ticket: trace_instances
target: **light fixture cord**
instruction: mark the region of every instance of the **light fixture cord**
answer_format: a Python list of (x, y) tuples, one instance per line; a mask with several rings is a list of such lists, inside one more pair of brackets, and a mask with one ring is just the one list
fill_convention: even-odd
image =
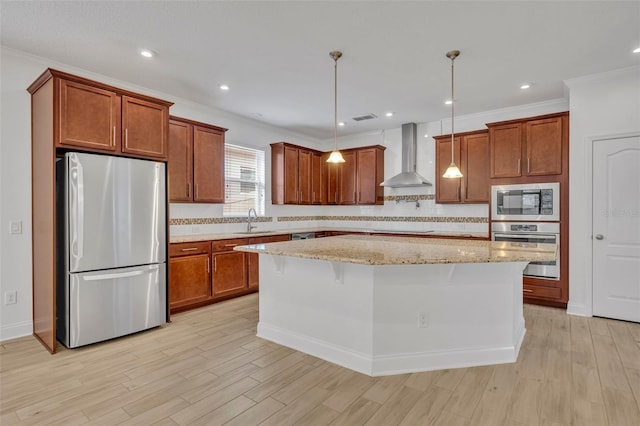
[(337, 151), (337, 129), (338, 125), (337, 118), (337, 58), (334, 58), (334, 151)]
[(451, 125), (451, 161), (454, 165), (454, 59), (456, 58), (452, 58), (451, 61), (451, 118), (452, 116)]

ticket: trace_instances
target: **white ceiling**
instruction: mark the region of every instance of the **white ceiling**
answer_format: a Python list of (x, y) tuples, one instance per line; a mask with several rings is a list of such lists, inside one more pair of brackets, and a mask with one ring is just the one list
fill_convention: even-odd
[[(455, 48), (463, 52), (455, 62), (456, 116), (564, 97), (563, 80), (640, 64), (640, 55), (631, 52), (640, 45), (640, 1), (459, 2), (401, 1), (252, 2), (248, 1), (1, 1), (0, 40), (2, 45), (282, 127), (323, 140), (333, 136), (333, 62), (328, 52), (341, 49), (344, 55), (338, 62), (338, 119), (347, 123), (338, 133), (349, 134), (399, 127), (401, 123), (435, 121), (450, 115), (450, 108), (442, 103), (450, 94), (450, 63), (444, 53)], [(143, 46), (158, 52), (152, 60), (141, 58), (136, 51)], [(379, 115), (377, 119), (355, 123), (351, 118), (369, 113)], [(519, 90), (521, 82), (534, 82), (528, 91)], [(217, 87), (224, 82), (232, 89), (222, 93)], [(383, 115), (389, 110), (396, 114), (389, 119)]]

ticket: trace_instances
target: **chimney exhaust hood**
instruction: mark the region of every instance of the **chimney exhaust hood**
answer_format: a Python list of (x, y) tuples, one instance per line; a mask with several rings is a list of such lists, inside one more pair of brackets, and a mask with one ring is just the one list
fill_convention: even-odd
[(429, 181), (416, 172), (417, 131), (417, 127), (415, 123), (406, 123), (401, 126), (402, 132), (402, 172), (382, 182), (379, 186), (392, 187), (410, 187), (432, 185)]

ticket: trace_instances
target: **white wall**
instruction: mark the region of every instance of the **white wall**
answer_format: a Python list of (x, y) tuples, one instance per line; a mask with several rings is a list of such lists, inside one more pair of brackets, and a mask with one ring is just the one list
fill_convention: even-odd
[[(50, 67), (137, 92), (174, 102), (170, 114), (229, 128), (225, 138), (229, 143), (257, 147), (267, 147), (270, 142), (285, 140), (311, 147), (320, 148), (319, 141), (255, 121), (243, 118), (166, 94), (133, 85), (107, 77), (3, 47), (0, 52), (0, 255), (0, 341), (32, 333), (31, 284), (31, 165), (30, 96), (26, 89), (46, 68)], [(220, 205), (209, 206), (199, 205), (206, 217), (222, 216), (222, 209)], [(18, 235), (9, 235), (9, 221), (22, 221), (23, 233)], [(4, 305), (4, 292), (18, 291), (17, 305)]]
[[(569, 251), (570, 255), (569, 274), (569, 296), (568, 313), (592, 316), (591, 241), (592, 226), (591, 211), (592, 141), (597, 138), (635, 133), (640, 133), (640, 66), (612, 72), (570, 80), (566, 82), (570, 92), (570, 222)], [(640, 185), (639, 181), (629, 185)]]

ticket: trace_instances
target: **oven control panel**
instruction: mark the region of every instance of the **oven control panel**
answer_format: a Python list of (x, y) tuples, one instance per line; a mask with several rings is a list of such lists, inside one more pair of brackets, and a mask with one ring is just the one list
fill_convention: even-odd
[(512, 224), (510, 225), (510, 229), (511, 231), (520, 232), (537, 232), (538, 230), (538, 225), (534, 224)]
[(540, 189), (541, 196), (540, 209), (540, 214), (545, 215), (553, 215), (553, 189)]

